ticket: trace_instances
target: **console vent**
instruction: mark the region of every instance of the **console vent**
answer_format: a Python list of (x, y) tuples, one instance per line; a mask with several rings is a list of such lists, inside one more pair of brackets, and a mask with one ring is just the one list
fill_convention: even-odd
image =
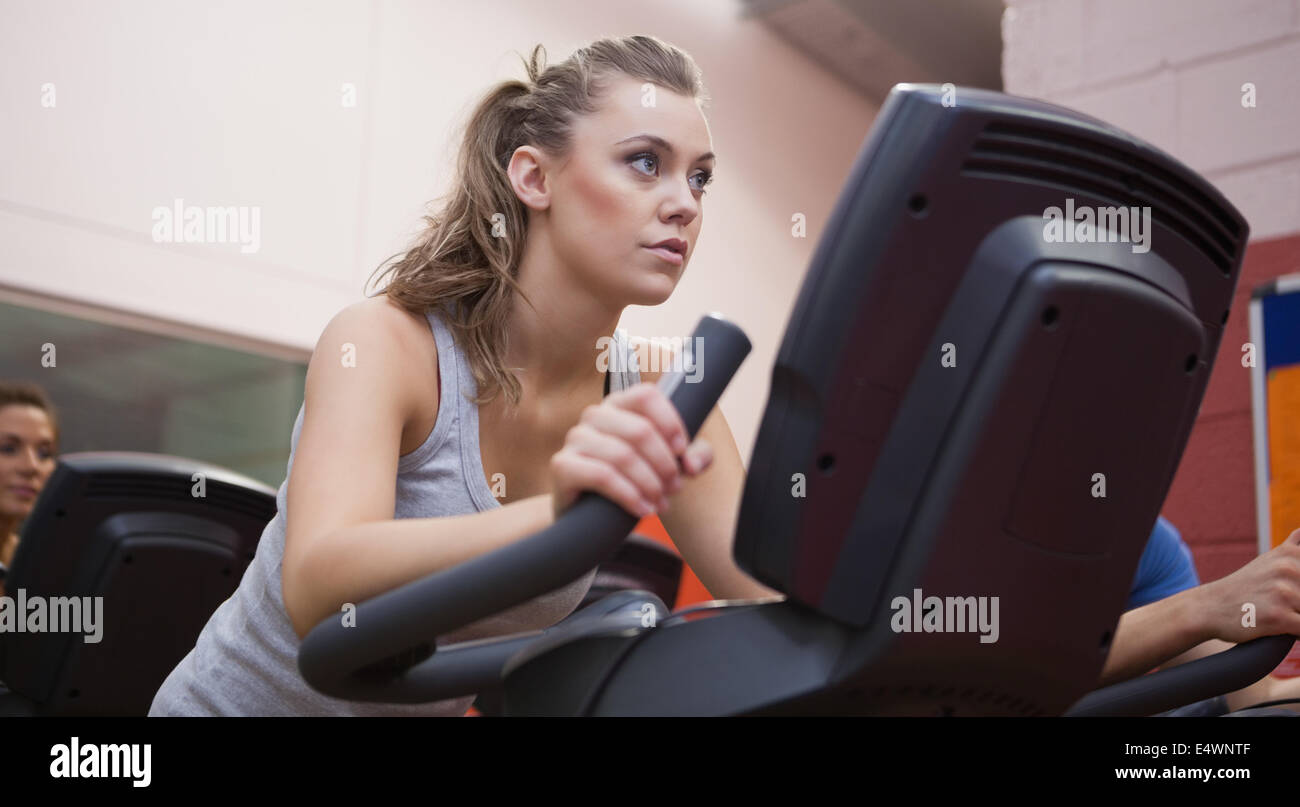
[(964, 175), (1045, 183), (1069, 191), (1107, 201), (1114, 206), (1150, 206), (1152, 220), (1181, 235), (1203, 253), (1227, 277), (1242, 248), (1242, 226), (1204, 192), (1163, 167), (1109, 145), (1075, 135), (1018, 124), (993, 122), (979, 135), (961, 170)]
[[(91, 475), (83, 494), (87, 499), (160, 498), (193, 503), (190, 480), (179, 476), (142, 473), (116, 473), (107, 475)], [(209, 478), (205, 484), (205, 501), (211, 506), (244, 514), (261, 521), (268, 521), (276, 515), (276, 503), (274, 499), (259, 493), (228, 485)]]

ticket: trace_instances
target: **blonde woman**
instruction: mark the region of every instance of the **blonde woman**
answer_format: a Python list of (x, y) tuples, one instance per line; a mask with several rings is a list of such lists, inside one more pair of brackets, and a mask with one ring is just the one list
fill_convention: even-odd
[[(626, 306), (662, 304), (679, 282), (701, 235), (705, 195), (716, 161), (701, 104), (706, 99), (698, 68), (687, 53), (650, 36), (597, 40), (550, 68), (539, 45), (526, 63), (528, 81), (505, 81), (484, 96), (465, 128), (455, 186), (416, 244), (380, 276), (392, 275), (381, 293), (342, 311), (324, 329), (311, 360), (279, 506), (236, 593), (215, 612), (196, 643), (157, 692), (150, 715), (462, 715), (474, 696), (421, 705), (354, 703), (323, 696), (303, 682), (295, 663), (300, 640), (319, 621), (341, 615), (341, 608), (524, 538), (548, 525), (585, 490), (599, 492), (638, 516), (658, 512), (686, 560), (716, 598), (774, 596), (738, 569), (731, 558), (731, 542), (745, 471), (724, 416), (715, 409), (691, 445), (673, 406), (639, 367), (666, 367), (673, 358), (616, 327)], [(442, 643), (540, 629), (572, 613), (591, 584), (594, 571), (570, 585), (442, 638)], [(600, 346), (610, 344), (610, 372), (601, 373)]]

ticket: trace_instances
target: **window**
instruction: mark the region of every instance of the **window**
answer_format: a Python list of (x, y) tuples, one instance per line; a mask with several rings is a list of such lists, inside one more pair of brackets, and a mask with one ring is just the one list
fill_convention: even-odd
[[(285, 477), (293, 423), (303, 399), (306, 363), (246, 351), (0, 301), (0, 379), (36, 382), (46, 391), (60, 416), (60, 453), (87, 451), (138, 451), (174, 455), (219, 465), (278, 488)], [(45, 345), (53, 345), (54, 367), (43, 366), (42, 359), (52, 352)]]

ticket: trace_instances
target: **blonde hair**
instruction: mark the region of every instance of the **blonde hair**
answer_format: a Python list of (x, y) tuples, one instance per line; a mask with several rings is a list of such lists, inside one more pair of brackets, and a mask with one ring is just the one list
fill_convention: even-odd
[[(422, 316), (433, 307), (445, 310), (447, 325), (466, 353), (479, 391), (475, 403), (490, 401), (502, 390), (512, 406), (519, 403), (523, 390), (513, 372), (504, 365), (507, 320), (517, 291), (531, 305), (516, 282), (527, 232), (528, 210), (515, 194), (506, 171), (515, 149), (529, 144), (562, 161), (571, 147), (573, 119), (596, 112), (610, 77), (620, 74), (660, 86), (704, 103), (708, 100), (699, 68), (687, 53), (650, 35), (600, 39), (581, 48), (560, 64), (546, 67), (544, 46), (538, 44), (524, 64), (530, 82), (510, 80), (498, 84), (481, 99), (468, 121), (459, 152), (455, 183), (437, 214), (423, 217), (427, 225), (412, 247), (385, 269), (394, 256), (375, 269), (392, 278), (382, 292), (410, 313)], [(503, 215), (504, 237), (493, 236), (493, 215)]]

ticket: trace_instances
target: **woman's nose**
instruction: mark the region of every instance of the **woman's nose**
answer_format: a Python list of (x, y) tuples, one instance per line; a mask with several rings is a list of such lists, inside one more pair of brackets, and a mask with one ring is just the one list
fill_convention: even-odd
[(19, 470), (20, 472), (34, 476), (39, 472), (41, 467), (39, 458), (37, 454), (37, 449), (33, 448), (28, 450), (18, 452), (20, 459)]

